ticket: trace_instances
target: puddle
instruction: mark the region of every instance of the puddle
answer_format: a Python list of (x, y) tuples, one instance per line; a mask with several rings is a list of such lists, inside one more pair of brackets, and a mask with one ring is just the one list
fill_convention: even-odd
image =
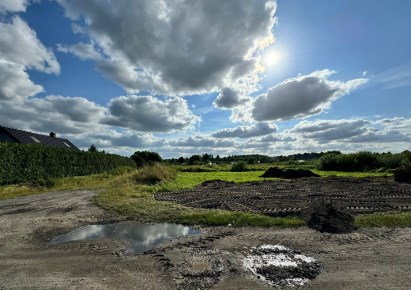
[(244, 267), (250, 271), (260, 279), (273, 286), (284, 287), (292, 287), (301, 286), (313, 279), (320, 273), (321, 268), (319, 263), (314, 258), (308, 257), (283, 246), (279, 245), (264, 245), (252, 249), (251, 254), (246, 257), (243, 261)]
[(178, 237), (185, 236), (197, 235), (201, 233), (200, 231), (183, 225), (163, 223), (161, 224), (147, 224), (125, 223), (113, 223), (115, 224), (92, 225), (83, 226), (65, 234), (57, 236), (50, 241), (49, 245), (56, 245), (72, 241), (91, 240), (106, 238), (121, 240), (126, 243), (125, 255), (136, 255), (149, 250), (153, 248), (161, 243)]

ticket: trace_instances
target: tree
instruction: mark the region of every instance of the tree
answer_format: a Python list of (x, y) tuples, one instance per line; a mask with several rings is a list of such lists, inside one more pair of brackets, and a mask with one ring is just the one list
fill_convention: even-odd
[(201, 159), (201, 156), (199, 155), (192, 155), (189, 159), (189, 164), (191, 165), (200, 163)]
[(88, 151), (91, 152), (98, 152), (98, 151), (95, 145), (93, 144), (89, 147)]
[(182, 164), (186, 162), (185, 161), (184, 157), (179, 157), (178, 162), (178, 163)]
[(142, 151), (137, 151), (130, 157), (137, 163), (135, 164), (139, 167), (146, 165), (144, 164), (151, 164), (157, 162), (161, 162), (162, 160), (161, 156), (157, 153), (156, 152)]

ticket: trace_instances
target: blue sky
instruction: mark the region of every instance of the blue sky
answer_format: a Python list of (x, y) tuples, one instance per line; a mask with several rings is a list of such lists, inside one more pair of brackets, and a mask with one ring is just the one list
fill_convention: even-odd
[(273, 156), (301, 152), (336, 150), (351, 152), (362, 150), (399, 152), (410, 149), (411, 131), (411, 28), (409, 21), (411, 2), (406, 0), (386, 1), (359, 0), (317, 1), (300, 0), (256, 1), (120, 0), (116, 1), (102, 0), (0, 0), (0, 124), (41, 133), (53, 131), (84, 149), (92, 144), (108, 152), (130, 155), (137, 150), (157, 151), (166, 158), (208, 153), (219, 155), (260, 153)]

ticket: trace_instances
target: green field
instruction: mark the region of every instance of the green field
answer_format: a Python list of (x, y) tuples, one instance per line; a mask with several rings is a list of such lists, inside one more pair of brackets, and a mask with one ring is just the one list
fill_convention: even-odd
[[(271, 164), (257, 164), (251, 171), (235, 172), (229, 171), (229, 166), (205, 166), (212, 169), (207, 172), (196, 172), (200, 166), (161, 166), (147, 167), (137, 170), (126, 169), (122, 170), (116, 170), (110, 173), (99, 174), (87, 176), (57, 179), (51, 187), (41, 187), (25, 184), (0, 187), (0, 199), (11, 198), (24, 195), (36, 194), (48, 191), (54, 191), (76, 189), (95, 189), (98, 193), (95, 199), (96, 204), (113, 214), (141, 221), (178, 222), (185, 224), (235, 226), (291, 227), (303, 226), (304, 222), (296, 217), (275, 218), (256, 214), (218, 210), (196, 209), (183, 206), (175, 203), (158, 201), (153, 198), (155, 192), (162, 191), (173, 191), (192, 188), (205, 181), (218, 179), (227, 181), (240, 182), (260, 181), (265, 179), (259, 177)], [(376, 226), (411, 226), (411, 212), (401, 213), (361, 215), (356, 218), (356, 224), (361, 227)], [(356, 178), (361, 177), (378, 177), (390, 175), (390, 173), (362, 172), (335, 172), (312, 170), (322, 176), (340, 176)], [(287, 167), (285, 164), (280, 167)], [(307, 168), (311, 166), (303, 165)]]

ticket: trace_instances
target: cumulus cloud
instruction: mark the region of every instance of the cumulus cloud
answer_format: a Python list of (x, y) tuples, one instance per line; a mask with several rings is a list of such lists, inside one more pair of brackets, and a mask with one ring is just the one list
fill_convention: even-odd
[(349, 93), (356, 88), (367, 81), (367, 79), (355, 79), (347, 82), (337, 81), (332, 81), (328, 79), (334, 72), (329, 70), (317, 71), (305, 76), (301, 76), (287, 80), (269, 89), (267, 93), (259, 95), (255, 100), (252, 112), (252, 117), (257, 121), (280, 120), (287, 120), (295, 118), (301, 118), (320, 113), (329, 107), (333, 101), (340, 97)]
[(43, 91), (43, 87), (35, 84), (29, 79), (29, 75), (25, 71), (25, 69), (23, 65), (18, 64), (1, 59), (0, 60), (0, 100), (10, 99), (21, 99), (35, 95)]
[(251, 101), (251, 98), (249, 97), (239, 95), (236, 91), (230, 88), (227, 87), (222, 89), (216, 99), (213, 103), (214, 106), (220, 108), (226, 108), (231, 109), (239, 106), (244, 105), (244, 103)]
[(10, 12), (14, 13), (18, 12), (22, 12), (25, 11), (29, 3), (34, 1), (26, 0), (1, 0), (0, 3), (0, 15), (1, 13)]
[[(61, 69), (52, 51), (44, 47), (33, 30), (18, 16), (12, 18), (10, 23), (0, 23), (0, 100), (19, 100), (36, 95), (44, 90), (42, 86), (34, 83), (30, 80), (27, 70), (31, 69), (47, 73), (53, 73), (58, 74)], [(10, 6), (11, 2), (2, 2), (3, 7), (13, 7), (16, 9), (23, 9), (29, 1), (16, 1), (14, 6)], [(21, 11), (19, 10), (9, 10), (12, 11)]]
[[(134, 85), (127, 79), (116, 75), (116, 71), (112, 70), (105, 74), (122, 85), (127, 91), (131, 88), (133, 92), (150, 90), (170, 94), (189, 94), (214, 91), (219, 88), (229, 86), (235, 83), (245, 83), (258, 73), (257, 66), (258, 51), (274, 41), (272, 30), (275, 20), (274, 15), (276, 6), (274, 1), (262, 0), (253, 1), (243, 0), (214, 1), (188, 0), (155, 1), (151, 0), (140, 1), (124, 0), (114, 2), (94, 0), (86, 1), (60, 0), (68, 17), (76, 22), (77, 32), (81, 25), (85, 28), (80, 31), (87, 33), (92, 41), (109, 57), (105, 61), (113, 64), (119, 62), (127, 65), (127, 70), (137, 72), (140, 78), (134, 78)], [(139, 83), (139, 79), (148, 80)]]
[(169, 132), (177, 130), (191, 129), (200, 118), (192, 114), (188, 107), (187, 103), (184, 99), (176, 97), (162, 100), (151, 96), (132, 96), (124, 96), (113, 99), (108, 103), (108, 108), (111, 114), (104, 122), (109, 125), (133, 129), (138, 131), (155, 132)]
[(0, 23), (0, 55), (2, 59), (21, 65), (28, 69), (34, 69), (42, 72), (59, 74), (60, 70), (60, 67), (52, 51), (44, 47), (44, 46), (37, 37), (35, 31), (30, 28), (24, 20), (17, 16), (12, 19), (11, 23)]
[(249, 126), (240, 126), (235, 128), (225, 129), (220, 130), (211, 134), (212, 137), (219, 138), (248, 138), (267, 135), (277, 131), (277, 127), (278, 126), (267, 123), (256, 123), (256, 124)]
[(105, 114), (106, 109), (91, 102), (83, 98), (71, 98), (59, 96), (49, 96), (45, 98), (36, 98), (14, 101), (2, 101), (0, 104), (0, 122), (3, 124), (24, 129), (30, 129), (39, 132), (48, 132), (52, 131), (61, 133), (74, 134), (78, 134), (86, 132), (92, 132), (100, 127), (99, 123)]
[(355, 119), (347, 120), (341, 119), (343, 120), (329, 120), (307, 121), (303, 121), (298, 124), (294, 127), (292, 131), (300, 133), (305, 137), (309, 138), (314, 139), (321, 142), (329, 142), (335, 140), (345, 139), (365, 133), (367, 130), (366, 125), (370, 124), (370, 122), (365, 120), (359, 120)]

